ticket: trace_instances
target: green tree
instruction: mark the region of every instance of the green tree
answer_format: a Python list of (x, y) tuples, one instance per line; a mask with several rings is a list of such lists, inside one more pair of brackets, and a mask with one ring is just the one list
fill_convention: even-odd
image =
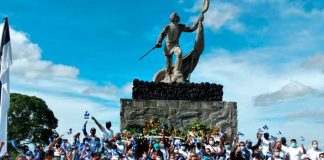
[(56, 128), (58, 121), (51, 110), (49, 109), (44, 100), (41, 99), (34, 96), (29, 96), (16, 93), (12, 93), (10, 96), (10, 106), (8, 114), (8, 139), (11, 140), (15, 139), (19, 145), (31, 144), (38, 145), (43, 145), (48, 143), (48, 138), (52, 133), (51, 129)]

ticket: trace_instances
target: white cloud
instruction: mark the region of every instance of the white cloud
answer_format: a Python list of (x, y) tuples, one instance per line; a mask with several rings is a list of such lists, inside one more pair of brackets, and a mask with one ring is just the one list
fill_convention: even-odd
[[(244, 24), (240, 23), (237, 19), (239, 15), (240, 11), (240, 9), (234, 5), (230, 4), (232, 3), (219, 2), (212, 1), (211, 0), (209, 9), (205, 15), (204, 24), (206, 27), (210, 28), (214, 32), (218, 31), (221, 27), (224, 27), (232, 31), (237, 32), (242, 32), (246, 29), (245, 28)], [(195, 5), (190, 9), (185, 10), (185, 11), (193, 13), (199, 12), (201, 9), (202, 5), (202, 1), (196, 1)], [(190, 21), (194, 21), (197, 17), (192, 17), (191, 16)]]
[[(23, 32), (14, 30), (15, 29), (10, 28), (11, 43), (12, 47), (13, 57), (13, 63), (11, 69), (11, 73), (17, 76), (22, 76), (22, 78), (31, 80), (41, 78), (39, 77), (50, 78), (76, 78), (80, 71), (75, 67), (59, 64), (52, 64), (54, 62), (41, 60), (41, 56), (42, 52), (38, 45), (31, 42), (28, 38), (27, 34)], [(1, 24), (0, 30), (2, 30), (3, 23)]]
[(120, 97), (118, 96), (125, 95), (125, 96), (131, 94), (132, 90), (132, 83), (130, 83), (120, 88), (115, 87), (117, 86), (112, 85), (108, 85), (104, 87), (90, 87), (83, 90), (83, 93), (87, 95), (96, 97), (100, 97), (104, 99), (112, 100), (114, 101), (119, 100)]
[(241, 33), (245, 31), (246, 29), (244, 24), (237, 21), (231, 20), (233, 21), (229, 21), (226, 25), (227, 28), (232, 31), (237, 33)]
[(300, 83), (296, 81), (293, 81), (288, 84), (284, 86), (279, 90), (271, 93), (268, 93), (262, 94), (256, 97), (254, 103), (255, 106), (267, 106), (284, 101), (290, 100), (296, 98), (305, 96), (313, 94), (317, 91), (316, 90), (310, 87)]
[(324, 11), (322, 10), (316, 9), (316, 8), (311, 10), (307, 12), (301, 7), (291, 6), (292, 7), (288, 7), (283, 10), (282, 9), (281, 15), (287, 17), (301, 17), (311, 19), (315, 18), (313, 17), (319, 17), (317, 18), (323, 19), (324, 13)]

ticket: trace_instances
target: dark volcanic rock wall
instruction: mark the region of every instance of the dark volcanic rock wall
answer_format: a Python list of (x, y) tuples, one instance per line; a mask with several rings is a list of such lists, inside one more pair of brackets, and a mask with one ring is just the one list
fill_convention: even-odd
[(164, 83), (159, 83), (142, 81), (135, 79), (133, 82), (133, 88), (132, 99), (159, 100), (184, 100), (207, 101), (222, 101), (223, 95), (223, 86), (221, 85), (210, 83), (170, 83), (172, 84)]

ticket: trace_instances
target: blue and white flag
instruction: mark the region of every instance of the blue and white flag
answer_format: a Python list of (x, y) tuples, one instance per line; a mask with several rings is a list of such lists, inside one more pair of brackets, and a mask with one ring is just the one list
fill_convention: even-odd
[(72, 128), (70, 128), (67, 132), (68, 135), (71, 135), (72, 133)]
[(240, 132), (239, 131), (237, 135), (240, 136), (242, 136), (243, 138), (244, 134)]
[(277, 141), (278, 138), (272, 135), (271, 135), (270, 139), (274, 140), (272, 141)]
[(263, 128), (264, 130), (268, 130), (269, 129), (267, 125), (264, 125)]
[(301, 136), (300, 139), (302, 141), (304, 141), (305, 140), (303, 136)]
[(11, 144), (17, 151), (18, 149), (17, 145), (16, 140), (11, 140), (13, 141), (10, 141)]
[(219, 131), (219, 135), (221, 136), (225, 136), (225, 132), (223, 131)]
[(16, 140), (13, 140), (9, 141), (12, 146), (17, 152), (21, 154), (22, 152), (18, 147)]
[(8, 20), (6, 17), (4, 20), (4, 24), (3, 29), (0, 49), (0, 53), (1, 59), (0, 57), (1, 62), (0, 73), (0, 97), (1, 95), (0, 102), (0, 143), (4, 143), (0, 152), (0, 155), (4, 155), (7, 151), (7, 127), (8, 111), (10, 103), (9, 81), (9, 67), (12, 63), (12, 60), (9, 29)]
[(89, 119), (90, 115), (88, 111), (86, 111), (84, 115), (84, 119)]

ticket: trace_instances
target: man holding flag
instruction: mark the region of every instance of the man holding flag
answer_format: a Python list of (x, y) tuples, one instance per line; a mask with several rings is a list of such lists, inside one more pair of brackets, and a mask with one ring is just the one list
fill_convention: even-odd
[(11, 65), (12, 61), (11, 51), (10, 38), (8, 20), (8, 18), (4, 18), (4, 23), (1, 42), (0, 51), (1, 62), (0, 73), (0, 125), (0, 155), (4, 155), (7, 151), (7, 123), (9, 105), (10, 101), (9, 82), (9, 66)]

